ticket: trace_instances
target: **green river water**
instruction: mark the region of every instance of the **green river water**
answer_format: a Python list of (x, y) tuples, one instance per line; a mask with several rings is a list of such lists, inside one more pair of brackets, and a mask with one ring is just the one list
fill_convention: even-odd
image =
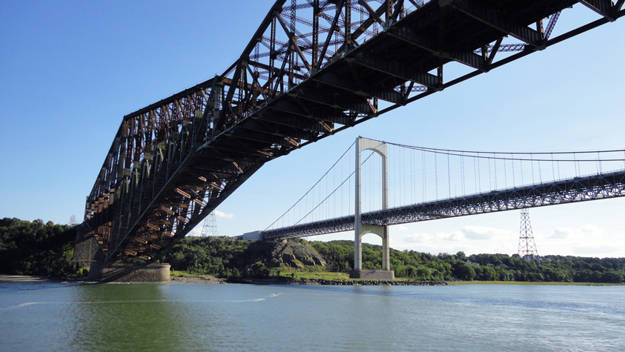
[(114, 284), (86, 285), (51, 283), (0, 283), (0, 351), (621, 351), (625, 351), (625, 286), (466, 285), (427, 287), (357, 287), (218, 284)]

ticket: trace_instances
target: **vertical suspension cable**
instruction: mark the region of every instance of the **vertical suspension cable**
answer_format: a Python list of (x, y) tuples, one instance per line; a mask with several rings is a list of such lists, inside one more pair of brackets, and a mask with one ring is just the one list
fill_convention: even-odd
[(598, 165), (599, 171), (598, 169), (600, 176), (602, 173), (602, 164), (600, 155), (599, 151), (597, 151), (597, 155)]
[(413, 165), (413, 173), (411, 181), (413, 186), (413, 196), (412, 198), (414, 203), (416, 203), (418, 198), (417, 195), (418, 192), (417, 187), (417, 181), (416, 183), (417, 177), (416, 175), (417, 171), (417, 163), (416, 159), (417, 155), (416, 152), (411, 150), (410, 152), (411, 157), (411, 161)]
[(466, 195), (466, 184), (465, 173), (464, 169), (465, 157), (462, 157), (460, 158), (461, 162), (461, 171), (462, 187), (462, 191), (463, 195)]
[(422, 162), (422, 202), (425, 202), (426, 200), (427, 179), (426, 176), (425, 157), (425, 152), (421, 150)]
[(437, 154), (438, 153), (434, 152), (434, 164), (435, 178), (434, 176), (435, 182), (435, 199), (438, 200), (438, 179), (437, 160)]
[(447, 160), (448, 182), (448, 186), (449, 198), (451, 198), (451, 184), (450, 175), (451, 177), (450, 168), (450, 154), (448, 151), (447, 156)]
[(553, 181), (557, 180), (556, 179), (555, 174), (555, 169), (554, 162), (553, 151), (551, 154), (552, 173)]
[(523, 160), (519, 160), (519, 169), (521, 172), (521, 181), (519, 182), (519, 186), (521, 186), (525, 184), (525, 178), (523, 176)]
[(486, 154), (486, 160), (488, 164), (488, 178), (489, 182), (488, 184), (489, 190), (491, 190), (493, 189), (492, 182), (491, 163), (491, 160), (487, 158), (489, 157)]
[(503, 188), (506, 188), (508, 184), (507, 183), (507, 160), (505, 158), (501, 161), (503, 161), (504, 171), (504, 175)]
[(481, 192), (482, 185), (481, 182), (481, 172), (480, 167), (481, 161), (480, 157), (479, 159), (480, 153), (478, 153), (477, 164), (478, 176), (478, 180), (479, 190), (476, 192), (479, 193)]
[(493, 159), (494, 177), (494, 189), (497, 189), (497, 161), (495, 153), (493, 153)]
[(512, 173), (513, 187), (516, 188), (515, 174), (515, 170), (514, 165), (515, 161), (512, 157), (512, 154), (510, 154), (510, 156), (512, 163)]
[(532, 167), (532, 183), (533, 185), (536, 184), (536, 181), (534, 181), (534, 154), (532, 153), (530, 153), (530, 164)]

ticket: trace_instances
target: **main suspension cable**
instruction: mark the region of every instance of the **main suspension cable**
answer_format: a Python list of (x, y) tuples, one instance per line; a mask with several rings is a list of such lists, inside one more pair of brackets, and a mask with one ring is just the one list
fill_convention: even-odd
[(353, 141), (348, 147), (334, 163), (330, 167), (303, 195), (284, 212), (279, 216), (268, 226), (264, 229), (266, 230), (275, 224), (280, 220), (290, 211), (296, 206), (316, 187), (332, 170), (347, 154), (355, 144)]

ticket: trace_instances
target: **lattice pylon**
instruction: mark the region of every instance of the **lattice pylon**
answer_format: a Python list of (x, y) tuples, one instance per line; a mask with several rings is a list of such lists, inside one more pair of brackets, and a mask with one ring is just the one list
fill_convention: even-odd
[(217, 228), (216, 217), (214, 211), (213, 211), (204, 219), (201, 234), (202, 237), (209, 236), (216, 236), (217, 234)]
[(521, 258), (528, 257), (539, 257), (531, 225), (529, 214), (529, 210), (526, 208), (521, 210), (520, 232), (518, 248), (518, 254)]

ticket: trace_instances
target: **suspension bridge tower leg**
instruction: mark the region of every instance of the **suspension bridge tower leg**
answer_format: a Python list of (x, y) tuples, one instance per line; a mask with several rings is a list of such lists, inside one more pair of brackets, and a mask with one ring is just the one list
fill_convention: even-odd
[[(355, 218), (354, 228), (355, 232), (354, 245), (354, 269), (350, 277), (384, 280), (394, 280), (394, 272), (390, 270), (390, 254), (388, 226), (384, 225), (363, 224), (361, 214), (361, 154), (363, 151), (370, 150), (380, 155), (382, 160), (382, 209), (388, 209), (388, 168), (387, 170), (388, 158), (387, 146), (385, 143), (365, 138), (357, 137), (355, 148), (356, 152), (355, 163)], [(382, 270), (363, 270), (362, 265), (362, 236), (368, 233), (376, 234), (382, 238), (383, 253)]]

